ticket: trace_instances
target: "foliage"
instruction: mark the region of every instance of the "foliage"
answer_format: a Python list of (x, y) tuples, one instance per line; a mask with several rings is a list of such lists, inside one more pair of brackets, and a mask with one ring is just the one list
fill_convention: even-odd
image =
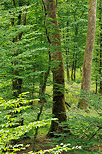
[[(70, 151), (70, 154), (72, 150), (76, 151), (76, 152), (81, 150), (81, 152), (87, 151), (92, 147), (94, 143), (101, 143), (102, 129), (102, 115), (101, 111), (102, 105), (100, 101), (101, 99), (101, 95), (92, 95), (94, 94), (90, 95), (90, 100), (91, 104), (89, 103), (90, 104), (90, 108), (85, 110), (85, 112), (82, 110), (76, 108), (77, 104), (73, 106), (73, 104), (71, 109), (67, 113), (68, 118), (68, 122), (66, 123), (61, 123), (62, 126), (68, 125), (70, 130), (71, 130), (72, 134), (71, 136), (65, 133), (66, 134), (57, 134), (60, 135), (58, 138), (55, 138), (51, 139), (53, 142), (49, 144), (56, 148), (51, 148), (48, 150), (40, 151), (35, 153), (43, 153), (47, 152), (56, 153), (64, 151)], [(50, 125), (51, 119), (52, 118), (48, 119), (49, 118), (48, 113), (49, 115), (49, 107), (45, 106), (44, 110), (48, 112), (47, 114), (43, 113), (43, 115), (41, 119), (41, 121), (30, 121), (26, 122), (27, 120), (25, 114), (26, 113), (27, 115), (27, 108), (30, 109), (31, 107), (29, 104), (30, 100), (25, 99), (27, 93), (24, 93), (20, 95), (18, 99), (12, 99), (8, 101), (6, 101), (2, 98), (0, 98), (0, 119), (1, 123), (0, 128), (1, 128), (0, 133), (1, 138), (0, 139), (0, 147), (1, 152), (7, 151), (9, 153), (12, 149), (12, 153), (16, 153), (16, 151), (18, 151), (28, 147), (29, 145), (18, 144), (14, 141), (18, 140), (26, 134), (27, 135), (26, 133), (30, 132), (31, 137), (33, 135), (34, 131), (32, 131), (32, 128), (41, 127), (39, 131), (39, 133), (44, 131), (46, 124)], [(18, 125), (18, 121), (22, 120), (20, 118), (24, 118), (24, 125), (20, 126)], [(33, 117), (29, 115), (33, 114), (31, 113), (28, 115), (32, 118)], [(34, 153), (33, 150), (32, 152), (28, 152), (30, 153)], [(37, 102), (36, 98), (34, 101)], [(47, 120), (42, 120), (45, 118)], [(48, 132), (48, 127), (47, 130)], [(68, 143), (70, 144), (65, 144)]]
[(51, 153), (52, 154), (57, 154), (62, 152), (65, 151), (67, 152), (73, 149), (81, 149), (81, 146), (78, 146), (70, 148), (70, 144), (65, 144), (61, 143), (60, 145), (56, 145), (56, 147), (51, 149), (41, 151), (43, 150), (41, 150), (38, 152), (32, 153), (34, 152), (28, 152), (28, 154), (43, 154), (47, 152)]
[[(28, 147), (29, 145), (18, 144), (18, 140), (26, 136), (33, 138), (36, 128), (39, 127), (37, 136), (44, 135), (48, 132), (52, 118), (51, 110), (53, 102), (52, 98), (53, 92), (53, 87), (52, 72), (49, 73), (46, 83), (45, 93), (41, 93), (41, 89), (44, 82), (44, 78), (46, 77), (46, 73), (49, 67), (52, 69), (54, 65), (52, 61), (49, 64), (49, 53), (52, 49), (48, 42), (46, 34), (46, 28), (44, 24), (45, 18), (45, 14), (42, 2), (41, 0), (36, 0), (31, 1), (22, 0), (20, 5), (19, 0), (16, 1), (16, 7), (12, 4), (11, 0), (0, 1), (0, 153), (14, 153)], [(92, 147), (96, 144), (98, 145), (102, 143), (102, 98), (100, 89), (102, 76), (102, 40), (102, 15), (100, 7), (102, 7), (101, 0), (98, 1), (95, 46), (92, 70), (92, 82), (90, 96), (87, 98), (88, 102), (89, 108), (82, 110), (77, 108), (78, 100), (82, 98), (86, 98), (86, 95), (84, 91), (80, 94), (80, 86), (82, 75), (83, 58), (85, 47), (87, 29), (88, 9), (88, 0), (79, 1), (81, 0), (59, 0), (57, 7), (57, 17), (61, 34), (61, 40), (65, 73), (65, 96), (66, 102), (70, 104), (71, 108), (66, 109), (68, 118), (66, 123), (61, 123), (61, 126), (69, 126), (66, 128), (71, 130), (72, 134), (70, 136), (68, 133), (62, 134), (56, 134), (60, 137), (51, 139), (54, 142), (49, 144), (53, 146), (51, 149), (37, 152), (35, 153), (43, 153), (47, 152), (54, 153), (59, 153), (66, 150), (70, 153), (82, 154), (83, 153), (98, 153), (101, 151), (100, 146), (92, 152)], [(23, 93), (15, 98), (12, 94), (18, 90), (13, 88), (13, 81), (16, 80), (22, 79), (21, 92), (29, 91), (29, 93)], [(45, 99), (44, 106), (39, 121), (37, 121), (37, 116), (40, 111), (41, 104), (38, 103), (39, 99), (44, 97)], [(67, 64), (68, 61), (70, 83), (67, 82), (66, 68)], [(26, 25), (22, 24), (23, 15), (26, 14)], [(70, 81), (74, 79), (73, 70), (75, 73), (75, 82)], [(22, 33), (21, 39), (17, 39), (20, 33)], [(21, 21), (19, 25), (20, 14), (21, 16)], [(12, 20), (14, 20), (14, 24), (12, 27)], [(35, 104), (30, 105), (31, 101)], [(33, 151), (28, 153), (34, 153)]]
[[(49, 119), (40, 121), (36, 121), (26, 124), (20, 125), (19, 121), (18, 122), (17, 113), (19, 117), (19, 120), (23, 118), (24, 118), (23, 114), (21, 114), (24, 109), (26, 111), (27, 108), (30, 108), (29, 101), (24, 99), (24, 96), (28, 93), (23, 93), (21, 94), (20, 94), (18, 99), (17, 100), (13, 99), (8, 101), (6, 101), (2, 98), (0, 98), (0, 113), (2, 116), (5, 112), (5, 115), (2, 120), (0, 127), (0, 153), (2, 153), (6, 151), (11, 151), (15, 152), (25, 148), (29, 146), (27, 144), (24, 148), (23, 145), (24, 144), (17, 145), (17, 144), (12, 145), (12, 141), (19, 139), (20, 137), (30, 131), (32, 128), (44, 126), (47, 124), (50, 124), (51, 120), (55, 120), (53, 119)], [(34, 101), (36, 101), (35, 99)]]

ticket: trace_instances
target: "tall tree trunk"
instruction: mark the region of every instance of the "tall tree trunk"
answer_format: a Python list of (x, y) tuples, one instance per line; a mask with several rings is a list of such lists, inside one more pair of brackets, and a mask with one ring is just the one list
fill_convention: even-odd
[[(97, 72), (98, 71), (99, 73), (99, 66), (98, 61), (99, 57), (98, 59), (99, 55), (99, 50), (97, 48), (96, 52), (98, 53), (96, 53), (95, 66), (95, 71)], [(99, 76), (96, 72), (95, 78), (95, 82), (96, 86), (95, 91), (96, 95), (98, 92), (98, 76)], [(100, 40), (97, 40), (97, 46), (99, 41)]]
[(72, 66), (71, 77), (72, 82), (74, 79), (74, 52), (73, 54), (73, 61)]
[(95, 79), (96, 83), (96, 87), (95, 92), (97, 95), (98, 89), (98, 85), (97, 78), (97, 74), (96, 77), (96, 81)]
[[(61, 47), (61, 43), (60, 32), (58, 28), (58, 24), (56, 16), (56, 7), (55, 0), (44, 0), (43, 3), (48, 3), (46, 4), (45, 5), (45, 9), (50, 12), (48, 12), (47, 15), (50, 19), (50, 21), (48, 20), (46, 20), (46, 25), (48, 33), (49, 38), (51, 43), (51, 48), (53, 52), (52, 55), (53, 66), (54, 65), (52, 69), (53, 75), (53, 106), (52, 113), (56, 119), (57, 117), (60, 123), (67, 120), (65, 106), (65, 99), (64, 90), (65, 86), (64, 79), (64, 69), (62, 56)], [(51, 125), (48, 135), (51, 136), (55, 135), (54, 134), (54, 132), (62, 132), (63, 130), (58, 124), (57, 122), (53, 121), (52, 120)]]
[(46, 99), (44, 95), (45, 95), (46, 87), (47, 81), (50, 71), (51, 59), (51, 55), (49, 50), (49, 64), (48, 68), (45, 73), (41, 73), (40, 80), (39, 94), (40, 101), (39, 102), (44, 104), (45, 101), (46, 103)]
[[(16, 98), (17, 94), (16, 96), (17, 90), (16, 92), (17, 88), (17, 79), (15, 78), (13, 78), (12, 83), (13, 97), (14, 95)], [(11, 19), (11, 26), (13, 27), (14, 26), (14, 22), (15, 18), (13, 17)], [(15, 8), (16, 7), (15, 0), (12, 0), (12, 4), (14, 7)], [(13, 75), (18, 75), (18, 72), (13, 69)], [(13, 38), (12, 40), (13, 44), (16, 40), (17, 42), (17, 38)], [(16, 65), (16, 62), (14, 62), (14, 65)], [(13, 15), (14, 16), (14, 12)], [(16, 52), (15, 50), (14, 52)], [(11, 11), (10, 12), (11, 14)]]
[[(74, 43), (75, 41), (74, 50), (74, 82), (76, 79), (76, 73), (77, 59), (77, 44), (76, 46), (78, 35), (78, 24), (75, 24), (75, 34)], [(76, 23), (76, 12), (75, 10), (74, 16), (74, 20)]]
[[(12, 89), (13, 91), (14, 89), (13, 96), (17, 97), (21, 92), (21, 89), (22, 79), (18, 78), (20, 79), (14, 77), (13, 80), (13, 85)], [(18, 21), (18, 25), (22, 24), (21, 23), (21, 16), (22, 12), (20, 10), (19, 12)], [(15, 75), (19, 76), (19, 71), (14, 70), (14, 76), (17, 76)], [(22, 1), (19, 0), (19, 7), (23, 6), (22, 5)], [(19, 37), (19, 35), (17, 36), (15, 41), (18, 41)], [(16, 7), (15, 1), (13, 0), (13, 5)], [(17, 65), (18, 63), (19, 62), (14, 62), (14, 65)], [(14, 56), (16, 56), (17, 55), (16, 50)], [(16, 91), (15, 92), (15, 90), (16, 90)]]
[[(69, 49), (70, 48), (66, 49), (66, 64), (67, 76), (67, 81), (70, 82), (70, 78), (69, 67), (69, 61), (68, 63), (69, 59)], [(66, 43), (70, 42), (69, 41), (68, 36), (69, 29), (68, 28), (68, 24), (69, 24), (67, 20), (67, 30)], [(67, 17), (68, 15), (68, 10), (67, 12)]]
[[(21, 92), (22, 79), (20, 77), (18, 78), (14, 77), (12, 83), (13, 96), (17, 97)], [(27, 11), (26, 7), (23, 12), (23, 14), (23, 16), (21, 11), (19, 11), (18, 19), (18, 23), (16, 24), (21, 25), (21, 24), (24, 25), (26, 24), (26, 19)], [(23, 32), (20, 32), (16, 38), (13, 38), (12, 42), (20, 41), (22, 36)], [(19, 76), (19, 71), (14, 70), (13, 74), (15, 75), (13, 76)], [(23, 1), (19, 0), (19, 6), (20, 8), (23, 4)], [(12, 18), (11, 21), (11, 26), (14, 26), (14, 18)], [(15, 0), (12, 0), (12, 3), (15, 8), (16, 6)], [(15, 51), (14, 56), (17, 56), (18, 55), (17, 51)], [(19, 62), (14, 62), (14, 65), (17, 65), (18, 63)], [(28, 4), (28, 2), (24, 2), (26, 3), (27, 6)], [(22, 17), (22, 21), (21, 19)]]
[(69, 61), (68, 63), (69, 57), (69, 50), (70, 49), (66, 50), (66, 66), (67, 74), (67, 78), (68, 84), (70, 82), (70, 78), (69, 65)]
[(83, 99), (87, 96), (89, 96), (90, 89), (91, 79), (91, 74), (92, 60), (93, 56), (94, 44), (95, 37), (96, 21), (96, 12), (97, 0), (89, 0), (89, 5), (88, 18), (88, 22), (87, 37), (85, 51), (84, 57), (83, 68), (83, 74), (81, 86), (81, 89), (85, 94), (84, 98), (83, 98), (79, 101), (78, 106), (82, 106), (80, 107), (85, 108), (87, 107), (87, 104), (84, 102), (87, 102), (87, 99)]
[[(67, 50), (66, 48), (66, 63), (67, 77), (67, 81), (70, 82), (70, 78), (69, 67), (69, 61), (68, 63), (69, 59), (69, 46)], [(66, 39), (66, 43), (69, 43), (68, 33), (69, 31), (68, 24), (69, 26), (69, 21), (67, 21), (67, 32)], [(67, 18), (68, 16), (68, 9), (67, 11)], [(68, 0), (67, 0), (67, 4), (68, 4)]]

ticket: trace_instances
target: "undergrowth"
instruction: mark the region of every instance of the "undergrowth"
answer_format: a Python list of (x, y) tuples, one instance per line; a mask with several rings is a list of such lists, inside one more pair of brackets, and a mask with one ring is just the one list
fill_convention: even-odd
[[(48, 152), (53, 154), (64, 153), (62, 152), (69, 154), (73, 153), (77, 154), (86, 153), (91, 153), (95, 154), (100, 153), (102, 152), (102, 144), (101, 146), (102, 140), (102, 96), (98, 94), (92, 93), (90, 93), (89, 102), (88, 101), (89, 107), (88, 109), (82, 110), (78, 108), (77, 107), (78, 99), (80, 92), (78, 91), (74, 91), (70, 92), (74, 85), (78, 90), (79, 85), (74, 83), (75, 84), (72, 84), (70, 89), (66, 91), (66, 98), (68, 94), (69, 96), (69, 101), (67, 100), (68, 104), (69, 102), (72, 108), (66, 109), (67, 116), (68, 118), (67, 122), (59, 124), (62, 126), (68, 126), (63, 128), (71, 129), (70, 130), (72, 134), (72, 135), (67, 134), (67, 133), (62, 134), (58, 134), (57, 133), (58, 137), (49, 139), (50, 138), (46, 139), (47, 143), (46, 145), (52, 147), (52, 148), (45, 150), (41, 150), (37, 152), (35, 152), (31, 149), (32, 150), (27, 153), (31, 154), (35, 153), (36, 154), (42, 154)], [(43, 135), (41, 134), (46, 135), (48, 131), (50, 126), (51, 120), (56, 120), (52, 118), (51, 110), (52, 106), (52, 102), (48, 104), (45, 103), (44, 108), (43, 106), (43, 111), (40, 117), (40, 121), (37, 121), (37, 116), (40, 111), (40, 108), (41, 104), (37, 103), (38, 99), (29, 100), (28, 101), (26, 97), (27, 93), (21, 93), (17, 99), (12, 99), (8, 101), (4, 100), (1, 96), (0, 101), (0, 154), (6, 153), (10, 153), (14, 154), (18, 151), (27, 149), (30, 145), (31, 144), (25, 144), (17, 142), (24, 137), (25, 139), (30, 138), (34, 141), (35, 144), (34, 137), (35, 131), (37, 127), (39, 128), (37, 134), (38, 136)], [(30, 105), (30, 104), (33, 100), (34, 103)], [(71, 98), (72, 96), (72, 102), (71, 100), (70, 102)]]

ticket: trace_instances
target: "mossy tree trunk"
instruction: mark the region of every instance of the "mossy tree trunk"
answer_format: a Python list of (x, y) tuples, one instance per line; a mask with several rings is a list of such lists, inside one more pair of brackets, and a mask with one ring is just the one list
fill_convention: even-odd
[(83, 107), (81, 108), (86, 108), (87, 106), (87, 104), (85, 102), (89, 101), (87, 99), (89, 95), (90, 90), (91, 78), (91, 74), (92, 60), (93, 56), (94, 44), (95, 37), (96, 21), (96, 12), (97, 0), (89, 0), (89, 5), (88, 18), (88, 22), (87, 37), (85, 51), (84, 57), (83, 68), (83, 74), (81, 86), (81, 91), (85, 92), (84, 93), (84, 98), (80, 99), (78, 106)]
[[(54, 118), (58, 118), (59, 122), (60, 123), (66, 121), (67, 121), (65, 106), (65, 99), (64, 90), (65, 86), (64, 77), (64, 70), (62, 54), (61, 49), (61, 41), (60, 32), (58, 28), (58, 24), (56, 16), (56, 5), (55, 0), (43, 0), (43, 2), (45, 6), (45, 10), (47, 10), (46, 16), (47, 14), (46, 20), (46, 24), (48, 36), (50, 40), (51, 44), (51, 49), (50, 47), (51, 53), (51, 57), (53, 64), (52, 72), (53, 72), (53, 106), (52, 113), (54, 116)], [(54, 134), (54, 132), (62, 132), (63, 130), (58, 124), (57, 122), (53, 121), (52, 120), (51, 125), (48, 135), (51, 136), (55, 135)]]

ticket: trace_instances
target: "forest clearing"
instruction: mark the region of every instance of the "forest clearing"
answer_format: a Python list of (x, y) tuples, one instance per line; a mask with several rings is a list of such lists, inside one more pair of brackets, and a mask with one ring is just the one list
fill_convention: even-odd
[(102, 4), (101, 0), (20, 0), (0, 0), (0, 154), (45, 154), (49, 153), (54, 154), (102, 154)]

